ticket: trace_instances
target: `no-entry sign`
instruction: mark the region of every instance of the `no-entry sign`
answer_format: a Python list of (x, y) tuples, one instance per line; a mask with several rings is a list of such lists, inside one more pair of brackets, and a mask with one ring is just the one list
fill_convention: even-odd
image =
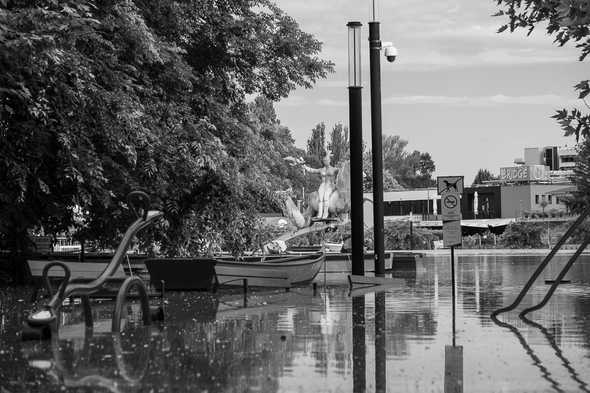
[(461, 213), (460, 194), (456, 192), (447, 192), (442, 195), (441, 199), (442, 205), (442, 221), (461, 220)]

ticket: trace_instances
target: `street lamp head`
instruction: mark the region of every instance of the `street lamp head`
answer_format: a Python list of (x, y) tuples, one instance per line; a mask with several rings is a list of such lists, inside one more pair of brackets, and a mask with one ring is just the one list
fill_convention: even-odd
[(361, 28), (362, 24), (356, 21), (347, 23), (348, 31), (348, 75), (349, 87), (362, 87), (361, 68), (361, 54), (360, 50), (361, 46)]

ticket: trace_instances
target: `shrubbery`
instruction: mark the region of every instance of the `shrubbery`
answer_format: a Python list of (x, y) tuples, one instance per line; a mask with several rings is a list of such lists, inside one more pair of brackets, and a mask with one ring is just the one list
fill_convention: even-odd
[(514, 222), (509, 225), (501, 236), (499, 244), (503, 247), (508, 248), (543, 248), (544, 244), (541, 238), (542, 235), (545, 230), (542, 226), (537, 223), (523, 222)]

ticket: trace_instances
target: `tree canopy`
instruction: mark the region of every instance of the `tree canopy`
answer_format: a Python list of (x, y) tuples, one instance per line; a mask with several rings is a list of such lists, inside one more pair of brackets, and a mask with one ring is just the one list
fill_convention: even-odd
[(480, 168), (476, 174), (474, 180), (473, 179), (472, 185), (480, 184), (484, 184), (485, 181), (496, 180), (498, 179), (498, 177), (494, 175), (487, 169)]
[[(41, 226), (50, 233), (78, 226), (80, 236), (112, 242), (129, 220), (124, 196), (133, 189), (145, 189), (165, 213), (167, 223), (161, 232), (163, 245), (172, 253), (184, 248), (194, 238), (203, 245), (210, 244), (210, 235), (244, 245), (248, 234), (254, 212), (272, 200), (269, 190), (285, 185), (284, 176), (268, 162), (293, 150), (291, 133), (278, 123), (270, 102), (287, 96), (296, 86), (309, 87), (332, 70), (333, 64), (320, 58), (321, 43), (300, 29), (296, 22), (268, 0), (186, 0), (181, 2), (129, 0), (98, 1), (32, 0), (7, 0), (0, 2), (0, 184), (0, 233), (13, 249), (23, 248), (22, 240), (29, 229)], [(264, 97), (250, 105), (245, 101), (249, 94)], [(81, 212), (83, 220), (74, 220), (75, 211)], [(260, 158), (271, 152), (265, 161)]]
[[(383, 138), (382, 146), (383, 148), (384, 190), (389, 191), (406, 188), (417, 188), (430, 187), (434, 185), (434, 181), (431, 177), (435, 170), (435, 164), (428, 152), (422, 152), (415, 150), (411, 152), (406, 151), (407, 141), (396, 135), (388, 135)], [(372, 156), (369, 150), (364, 155), (363, 171), (367, 175), (365, 179), (365, 190), (369, 192), (372, 188)]]

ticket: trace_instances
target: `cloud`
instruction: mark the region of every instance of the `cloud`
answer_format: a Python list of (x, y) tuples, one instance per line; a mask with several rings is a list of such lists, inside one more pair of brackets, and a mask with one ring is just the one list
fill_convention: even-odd
[(349, 103), (345, 100), (325, 99), (320, 99), (315, 103), (319, 106), (340, 107), (347, 107)]
[[(381, 38), (385, 41), (393, 41), (400, 51), (398, 68), (428, 71), (443, 68), (489, 65), (529, 64), (575, 62), (579, 51), (572, 47), (559, 48), (552, 43), (552, 38), (545, 34), (544, 27), (540, 26), (531, 36), (527, 37), (524, 30), (497, 34), (497, 29), (506, 22), (506, 18), (490, 16), (498, 10), (494, 3), (469, 0), (449, 0), (442, 2), (433, 2), (429, 0), (399, 0), (395, 2), (380, 1)], [(352, 0), (342, 0), (307, 2), (299, 0), (277, 0), (278, 5), (297, 20), (303, 29), (313, 34), (316, 38), (324, 43), (322, 57), (333, 60), (340, 71), (345, 71), (347, 62), (347, 48), (346, 21), (359, 20), (363, 22), (362, 33), (362, 42), (367, 43), (368, 27), (366, 21), (369, 17), (369, 1), (364, 7)], [(362, 47), (364, 68), (368, 62), (367, 45)]]
[[(393, 96), (387, 97), (382, 100), (382, 105), (442, 105), (468, 107), (485, 107), (515, 105), (532, 105), (549, 106), (554, 108), (571, 107), (583, 107), (583, 103), (579, 100), (552, 94), (529, 95), (513, 96), (501, 94), (486, 96), (456, 96), (434, 95), (419, 95)], [(339, 108), (348, 107), (349, 103), (346, 99), (323, 98), (314, 100), (305, 99), (300, 96), (290, 96), (289, 98), (281, 101), (281, 106), (296, 107), (308, 105), (319, 107), (328, 107)], [(369, 101), (363, 99), (363, 106), (369, 106)]]
[(291, 94), (286, 98), (281, 100), (280, 102), (280, 106), (285, 107), (296, 107), (301, 106), (307, 103), (308, 101), (304, 96)]
[(543, 105), (556, 107), (573, 106), (581, 106), (581, 101), (551, 94), (520, 96), (509, 96), (501, 94), (496, 95), (471, 97), (467, 96), (431, 96), (423, 95), (401, 96), (391, 96), (383, 100), (383, 104), (406, 105), (424, 104), (431, 105), (439, 105), (468, 106), (477, 107), (507, 105)]

